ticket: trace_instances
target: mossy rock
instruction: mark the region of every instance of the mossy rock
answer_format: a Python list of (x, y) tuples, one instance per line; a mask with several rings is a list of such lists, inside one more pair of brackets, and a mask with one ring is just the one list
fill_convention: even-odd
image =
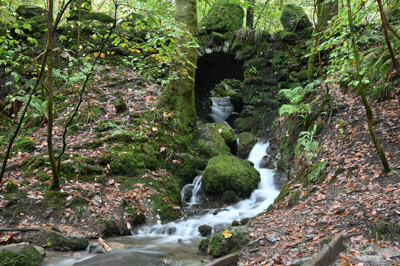
[(231, 191), (232, 190), (228, 190), (223, 193), (221, 198), (220, 201), (223, 204), (229, 204), (237, 202), (237, 198), (235, 192)]
[(6, 185), (6, 190), (7, 192), (12, 194), (18, 191), (18, 185), (15, 183), (10, 181), (10, 183), (9, 181)]
[[(43, 33), (44, 34), (46, 27), (45, 22), (46, 24), (46, 18), (42, 16), (35, 16), (31, 18), (27, 20), (26, 19), (26, 23), (30, 25), (31, 27), (32, 28), (28, 31), (31, 33), (36, 36), (36, 38), (44, 37)], [(39, 32), (39, 36), (38, 34)]]
[(43, 246), (47, 246), (50, 250), (55, 251), (64, 251), (81, 250), (85, 250), (89, 243), (88, 239), (81, 237), (75, 237), (65, 236), (60, 233), (56, 232), (52, 230), (45, 229), (37, 232), (29, 232), (23, 235), (23, 239), (29, 239), (30, 242), (36, 245)]
[(220, 155), (209, 160), (208, 164), (203, 174), (202, 181), (202, 186), (206, 194), (221, 196), (226, 191), (230, 190), (240, 197), (249, 197), (253, 190), (257, 188), (260, 181), (260, 174), (249, 162), (230, 155)]
[(231, 154), (229, 147), (224, 143), (223, 144), (223, 145), (202, 139), (199, 139), (197, 146), (198, 153), (200, 157), (207, 159), (209, 159), (215, 157), (219, 155), (226, 155)]
[(203, 128), (199, 132), (199, 138), (198, 145), (199, 155), (204, 158), (211, 158), (217, 155), (226, 154), (230, 154), (230, 149), (226, 144), (224, 139), (217, 129), (211, 124), (202, 124)]
[(198, 244), (199, 254), (203, 255), (207, 255), (208, 253), (208, 248), (210, 240), (210, 238), (204, 238), (200, 240)]
[(118, 156), (115, 156), (110, 164), (110, 173), (114, 175), (126, 175), (130, 176), (134, 175), (141, 169), (145, 169), (146, 165), (147, 157), (145, 152), (139, 153), (138, 154), (134, 152), (130, 152), (126, 153), (122, 153)]
[(23, 18), (28, 19), (37, 16), (45, 17), (45, 13), (46, 13), (45, 9), (37, 6), (24, 4), (26, 5), (24, 5), (19, 6), (16, 10), (16, 13)]
[(287, 184), (282, 184), (281, 188), (280, 189), (280, 193), (276, 199), (275, 197), (274, 204), (275, 204), (282, 200), (287, 196), (290, 194), (293, 189), (292, 188), (291, 190)]
[(198, 227), (198, 230), (201, 235), (201, 236), (206, 237), (211, 236), (212, 232), (212, 227), (207, 225), (202, 225)]
[[(218, 232), (210, 238), (208, 247), (209, 253), (213, 258), (218, 258), (228, 254), (232, 251), (239, 250), (242, 244), (246, 242), (246, 230), (232, 229), (234, 230), (227, 232), (232, 235), (228, 238), (225, 237), (224, 232)], [(202, 243), (203, 245), (206, 243)]]
[(127, 106), (124, 100), (123, 99), (119, 99), (115, 102), (115, 107), (117, 115), (118, 114), (125, 112), (127, 110)]
[(23, 137), (16, 139), (14, 150), (20, 150), (23, 152), (28, 152), (30, 153), (34, 151), (36, 145), (34, 141), (28, 139), (28, 138)]
[(188, 153), (184, 153), (177, 156), (175, 160), (169, 161), (167, 162), (166, 167), (167, 171), (175, 175), (178, 179), (180, 185), (182, 188), (185, 184), (192, 183), (193, 179), (197, 176), (197, 170), (204, 170), (207, 165), (207, 160), (203, 158), (197, 156), (193, 156)]
[[(116, 20), (110, 16), (104, 13), (98, 12), (93, 12), (86, 10), (82, 9), (81, 12), (81, 21), (90, 20), (94, 20), (98, 21), (102, 23), (112, 23)], [(78, 10), (75, 10), (71, 12), (69, 18), (68, 16), (68, 20), (73, 21), (78, 21), (79, 17), (79, 13)]]
[(312, 27), (312, 24), (306, 14), (302, 7), (294, 4), (289, 4), (284, 6), (280, 20), (285, 30), (289, 32), (299, 32), (306, 28), (311, 27)]
[(30, 244), (25, 242), (26, 243), (15, 244), (4, 246), (0, 251), (0, 266), (35, 266), (40, 264), (43, 260), (43, 258), (38, 250), (34, 246)]
[[(303, 38), (311, 38), (314, 30), (314, 27), (310, 26), (311, 27), (308, 27), (302, 30), (298, 35)], [(322, 39), (321, 42), (323, 42)]]
[(226, 122), (225, 121), (219, 123), (214, 126), (216, 130), (220, 133), (226, 144), (230, 149), (232, 151), (234, 151), (237, 144), (237, 138), (233, 130), (230, 125)]
[(247, 159), (252, 149), (257, 142), (258, 144), (258, 139), (252, 134), (248, 132), (243, 132), (238, 135), (239, 142), (238, 151), (237, 155), (241, 158), (243, 159)]
[(295, 205), (299, 198), (300, 198), (301, 193), (300, 191), (296, 191), (293, 193), (292, 194), (289, 199), (289, 205), (291, 206)]
[(204, 21), (201, 21), (200, 25), (205, 27), (208, 33), (215, 32), (223, 33), (236, 31), (242, 27), (243, 23), (244, 13), (243, 9), (240, 5), (235, 3), (231, 3), (227, 0), (223, 0), (215, 3), (208, 12), (207, 16), (204, 19)]
[(285, 31), (283, 31), (281, 37), (283, 41), (289, 43), (289, 44), (294, 43), (295, 43), (296, 40), (300, 38), (299, 37), (296, 33)]
[(298, 72), (297, 78), (299, 81), (300, 82), (307, 80), (308, 71), (306, 70), (302, 70)]
[(239, 222), (243, 225), (245, 225), (249, 223), (250, 219), (251, 218), (244, 218)]

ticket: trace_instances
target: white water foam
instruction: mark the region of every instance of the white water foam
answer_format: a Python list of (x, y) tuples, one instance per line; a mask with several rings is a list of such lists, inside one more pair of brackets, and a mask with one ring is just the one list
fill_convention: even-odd
[(231, 113), (235, 111), (233, 106), (230, 101), (230, 97), (211, 97), (212, 103), (211, 109), (211, 113), (208, 116), (209, 121), (213, 123), (219, 123), (224, 121), (228, 118)]
[(176, 241), (177, 236), (184, 239), (191, 236), (194, 237), (199, 237), (198, 227), (202, 225), (206, 224), (214, 228), (217, 226), (225, 226), (230, 225), (233, 220), (240, 220), (244, 218), (248, 218), (253, 217), (267, 209), (269, 205), (273, 203), (274, 199), (279, 195), (279, 191), (275, 187), (273, 180), (273, 176), (274, 170), (259, 168), (259, 165), (262, 159), (266, 154), (266, 150), (269, 145), (268, 143), (258, 143), (253, 148), (248, 158), (248, 160), (252, 161), (256, 169), (260, 172), (261, 180), (257, 189), (253, 191), (249, 199), (243, 200), (233, 206), (227, 207), (225, 211), (221, 211), (216, 215), (209, 213), (205, 215), (193, 217), (187, 220), (173, 222), (163, 225), (157, 225), (150, 227), (142, 227), (139, 231), (139, 235), (159, 235), (173, 232), (174, 236), (165, 238), (165, 241)]
[(192, 184), (188, 184), (183, 187), (181, 191), (181, 198), (184, 199), (185, 199), (185, 195), (190, 192), (192, 192), (192, 194), (190, 199), (187, 203), (189, 208), (193, 206), (192, 205), (196, 204), (200, 204), (202, 203), (200, 197), (199, 198), (199, 193), (201, 189), (202, 181), (202, 176), (200, 175), (198, 176), (196, 176), (193, 181)]

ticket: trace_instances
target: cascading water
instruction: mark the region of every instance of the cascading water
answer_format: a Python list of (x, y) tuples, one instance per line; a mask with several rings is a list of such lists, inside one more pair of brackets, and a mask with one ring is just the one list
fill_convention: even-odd
[[(278, 196), (279, 192), (275, 187), (273, 177), (274, 170), (260, 168), (259, 166), (262, 158), (266, 155), (266, 150), (269, 144), (267, 143), (258, 143), (253, 148), (248, 159), (254, 163), (254, 167), (260, 172), (261, 181), (257, 189), (253, 191), (250, 198), (242, 201), (232, 206), (226, 208), (226, 210), (214, 215), (211, 213), (201, 216), (196, 216), (187, 220), (174, 222), (163, 225), (157, 225), (150, 227), (143, 228), (139, 231), (139, 235), (160, 235), (173, 234), (175, 237), (170, 238), (170, 240), (175, 241), (177, 236), (186, 239), (192, 237), (199, 237), (198, 227), (204, 224), (206, 224), (214, 228), (223, 226), (222, 227), (230, 225), (233, 220), (240, 220), (240, 219), (253, 217), (267, 209), (269, 205), (273, 203), (274, 199)], [(168, 241), (167, 237), (164, 241)]]
[(212, 103), (211, 109), (211, 113), (207, 115), (207, 120), (211, 123), (219, 123), (224, 121), (228, 118), (231, 113), (235, 111), (233, 105), (231, 104), (230, 97), (211, 97)]
[[(181, 195), (183, 202), (187, 202), (189, 209), (192, 205), (196, 204), (200, 204), (202, 203), (201, 200), (198, 195), (201, 189), (202, 181), (202, 176), (200, 175), (198, 176), (196, 176), (192, 183), (193, 184), (188, 184), (183, 187), (181, 191)], [(187, 195), (190, 195), (189, 201), (187, 201)]]
[[(157, 225), (150, 227), (139, 229), (139, 234), (134, 236), (113, 238), (106, 241), (114, 241), (128, 246), (127, 252), (138, 252), (147, 256), (151, 254), (152, 257), (163, 258), (167, 257), (172, 261), (171, 266), (196, 266), (203, 265), (202, 260), (205, 256), (197, 254), (197, 244), (200, 239), (200, 235), (198, 232), (198, 227), (204, 224), (211, 226), (220, 230), (229, 226), (233, 220), (239, 220), (244, 218), (253, 217), (267, 209), (269, 205), (273, 203), (279, 192), (275, 187), (273, 178), (274, 170), (259, 168), (262, 159), (266, 154), (268, 143), (258, 143), (253, 148), (247, 159), (253, 162), (256, 169), (260, 172), (261, 180), (257, 189), (253, 191), (250, 198), (229, 207), (215, 215), (213, 215), (211, 210), (209, 214), (195, 216), (184, 221), (179, 221), (173, 222), (163, 225)], [(53, 252), (51, 256), (47, 255), (44, 259), (43, 266), (68, 266), (75, 262), (89, 258), (93, 254), (81, 253), (57, 253)], [(201, 176), (198, 176), (193, 184), (188, 185), (182, 190), (193, 190), (190, 200), (193, 204), (199, 202), (196, 198), (197, 192), (201, 187)], [(121, 265), (116, 260), (113, 265)]]

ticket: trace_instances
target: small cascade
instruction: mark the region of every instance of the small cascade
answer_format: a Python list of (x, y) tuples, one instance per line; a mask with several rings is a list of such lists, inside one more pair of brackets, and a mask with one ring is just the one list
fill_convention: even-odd
[[(139, 229), (139, 235), (170, 235), (164, 241), (177, 241), (177, 238), (187, 239), (193, 237), (200, 237), (198, 230), (199, 226), (206, 224), (212, 227), (214, 231), (219, 228), (229, 226), (233, 220), (240, 220), (244, 218), (248, 218), (253, 217), (267, 209), (269, 205), (273, 203), (274, 199), (278, 196), (279, 192), (275, 187), (273, 175), (275, 170), (261, 168), (259, 167), (263, 157), (266, 155), (266, 151), (269, 145), (268, 143), (257, 143), (253, 148), (247, 160), (254, 162), (254, 167), (260, 172), (261, 180), (257, 189), (253, 191), (249, 199), (245, 199), (234, 205), (228, 207), (222, 211), (214, 214), (214, 210), (210, 210), (207, 214), (195, 216), (186, 220), (171, 222), (163, 225), (159, 224), (149, 227), (143, 227)], [(193, 191), (189, 202), (196, 202), (199, 189), (201, 188), (201, 176), (198, 176), (194, 182), (184, 187), (183, 192), (183, 196), (190, 191)]]
[(200, 176), (196, 176), (192, 183), (193, 184), (188, 184), (183, 187), (181, 191), (181, 193), (182, 201), (187, 203), (189, 209), (192, 205), (197, 204), (201, 204), (202, 202), (199, 196), (199, 193), (201, 189), (202, 181), (202, 175), (198, 175)]
[(225, 121), (234, 110), (234, 106), (231, 104), (230, 97), (211, 97), (212, 103), (211, 109), (211, 113), (208, 114), (207, 119), (210, 123), (219, 123)]

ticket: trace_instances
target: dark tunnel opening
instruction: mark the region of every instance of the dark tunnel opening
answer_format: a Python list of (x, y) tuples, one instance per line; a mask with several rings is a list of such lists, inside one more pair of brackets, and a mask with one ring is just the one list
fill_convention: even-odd
[(215, 52), (213, 53), (204, 55), (203, 57), (199, 57), (197, 63), (197, 67), (195, 81), (195, 100), (197, 115), (200, 116), (204, 116), (209, 110), (208, 100), (215, 85), (226, 79), (235, 79), (243, 81), (244, 77), (243, 63), (236, 60), (234, 55), (226, 54), (222, 52)]

